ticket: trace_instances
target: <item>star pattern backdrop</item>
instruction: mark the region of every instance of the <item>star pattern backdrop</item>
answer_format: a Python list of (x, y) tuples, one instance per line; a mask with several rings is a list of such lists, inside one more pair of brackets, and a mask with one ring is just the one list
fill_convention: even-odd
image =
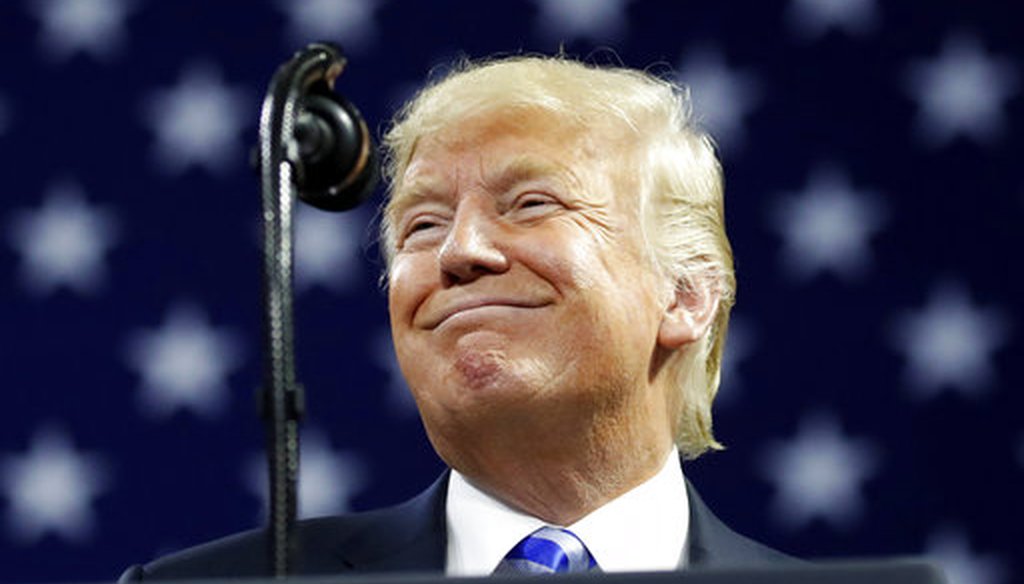
[[(0, 5), (0, 314), (0, 357), (5, 405), (0, 412), (0, 578), (9, 582), (111, 580), (129, 563), (261, 523), (265, 514), (263, 435), (253, 402), (260, 372), (259, 184), (246, 163), (265, 86), (276, 67), (308, 40), (333, 39), (345, 46), (351, 63), (337, 85), (377, 129), (425, 77), (461, 55), (556, 51), (658, 71), (690, 86), (696, 115), (718, 140), (726, 170), (728, 224), (736, 255), (740, 290), (716, 414), (716, 431), (729, 448), (686, 465), (686, 471), (724, 521), (769, 545), (806, 558), (925, 554), (942, 562), (955, 584), (1024, 583), (1024, 300), (1020, 254), (1024, 247), (1024, 72), (1023, 9), (1006, 1), (771, 0), (743, 3), (636, 0), (509, 0), (505, 1), (291, 0), (224, 2), (129, 0), (9, 0)], [(392, 504), (425, 488), (443, 468), (427, 443), (391, 352), (372, 205), (341, 216), (299, 210), (296, 259), (298, 368), (312, 410), (304, 425), (301, 509), (305, 517)]]

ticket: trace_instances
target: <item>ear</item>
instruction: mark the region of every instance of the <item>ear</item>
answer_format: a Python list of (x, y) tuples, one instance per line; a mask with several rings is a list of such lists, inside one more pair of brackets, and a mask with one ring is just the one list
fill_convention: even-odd
[(719, 291), (714, 279), (706, 276), (687, 278), (677, 284), (672, 298), (663, 313), (658, 335), (658, 343), (661, 347), (672, 350), (678, 349), (703, 337), (711, 326), (718, 312), (719, 302)]

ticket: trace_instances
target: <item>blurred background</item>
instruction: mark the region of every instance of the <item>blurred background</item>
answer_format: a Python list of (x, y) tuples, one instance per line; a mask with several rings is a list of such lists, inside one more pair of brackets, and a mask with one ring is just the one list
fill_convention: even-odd
[[(0, 9), (0, 364), (3, 373), (0, 442), (0, 577), (6, 583), (112, 579), (128, 564), (263, 522), (262, 434), (252, 397), (260, 381), (259, 183), (247, 164), (263, 93), (275, 68), (309, 40), (332, 39), (344, 45), (351, 63), (337, 85), (378, 131), (414, 88), (458, 57), (559, 50), (597, 62), (651, 69), (691, 86), (697, 117), (717, 138), (726, 169), (728, 224), (736, 255), (740, 291), (716, 415), (716, 434), (729, 447), (684, 467), (714, 510), (732, 527), (772, 546), (806, 558), (925, 554), (942, 561), (956, 584), (1024, 583), (1024, 280), (1020, 255), (1024, 247), (1024, 39), (1024, 8), (1005, 0), (901, 2), (870, 0), (769, 0), (742, 3), (635, 0), (382, 1), (378, 0), (175, 1), (137, 0), (3, 0)], [(368, 206), (342, 216), (301, 209), (297, 233), (297, 372), (307, 388), (310, 414), (304, 426), (302, 514), (308, 516), (387, 505), (415, 494), (441, 473), (391, 355), (374, 220), (380, 195)]]

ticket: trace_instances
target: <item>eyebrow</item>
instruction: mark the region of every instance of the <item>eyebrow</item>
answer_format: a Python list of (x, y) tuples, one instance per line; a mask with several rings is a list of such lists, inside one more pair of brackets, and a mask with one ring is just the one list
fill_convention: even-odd
[(415, 177), (407, 183), (403, 184), (400, 190), (396, 191), (390, 202), (386, 207), (386, 211), (391, 221), (397, 220), (405, 211), (414, 206), (424, 202), (436, 201), (442, 199), (446, 190), (446, 181), (435, 176), (430, 175)]
[[(483, 178), (484, 186), (493, 192), (505, 192), (517, 184), (540, 178), (551, 179), (568, 192), (580, 192), (581, 184), (579, 178), (568, 165), (561, 164), (529, 154), (520, 154), (509, 158), (495, 169), (484, 174)], [(438, 201), (446, 198), (447, 181), (434, 175), (429, 174), (414, 177), (396, 192), (386, 210), (391, 221), (396, 221), (409, 209), (421, 203)]]
[(529, 154), (520, 154), (509, 159), (495, 170), (486, 174), (483, 178), (485, 185), (494, 192), (504, 192), (519, 183), (541, 178), (552, 179), (562, 187), (567, 190), (578, 192), (580, 187), (579, 177), (567, 165), (561, 164)]

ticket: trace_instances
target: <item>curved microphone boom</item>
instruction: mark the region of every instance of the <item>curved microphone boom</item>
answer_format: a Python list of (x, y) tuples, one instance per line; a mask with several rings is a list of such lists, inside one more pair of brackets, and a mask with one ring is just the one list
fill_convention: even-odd
[(293, 306), (293, 209), (295, 195), (320, 209), (341, 211), (353, 208), (372, 194), (377, 180), (377, 159), (367, 126), (354, 106), (333, 91), (334, 83), (347, 63), (338, 47), (325, 43), (315, 43), (298, 52), (279, 68), (272, 79), (261, 109), (258, 160), (261, 184), (264, 237), (264, 366), (261, 408), (267, 427), (270, 517), (268, 544), (273, 575), (285, 577), (294, 569), (297, 543), (293, 535), (296, 514), (299, 459), (298, 423), (305, 407), (302, 389), (295, 377)]
[[(291, 165), (298, 197), (306, 203), (327, 211), (344, 211), (354, 208), (371, 196), (378, 181), (378, 157), (368, 127), (356, 107), (342, 96), (334, 92), (334, 84), (346, 65), (346, 60), (338, 46), (323, 42), (312, 44), (297, 53), (277, 71), (273, 79), (264, 102), (261, 118), (261, 149), (258, 167), (265, 168), (265, 134), (276, 133), (278, 143), (284, 150), (282, 154)], [(274, 123), (275, 112), (281, 119)]]

